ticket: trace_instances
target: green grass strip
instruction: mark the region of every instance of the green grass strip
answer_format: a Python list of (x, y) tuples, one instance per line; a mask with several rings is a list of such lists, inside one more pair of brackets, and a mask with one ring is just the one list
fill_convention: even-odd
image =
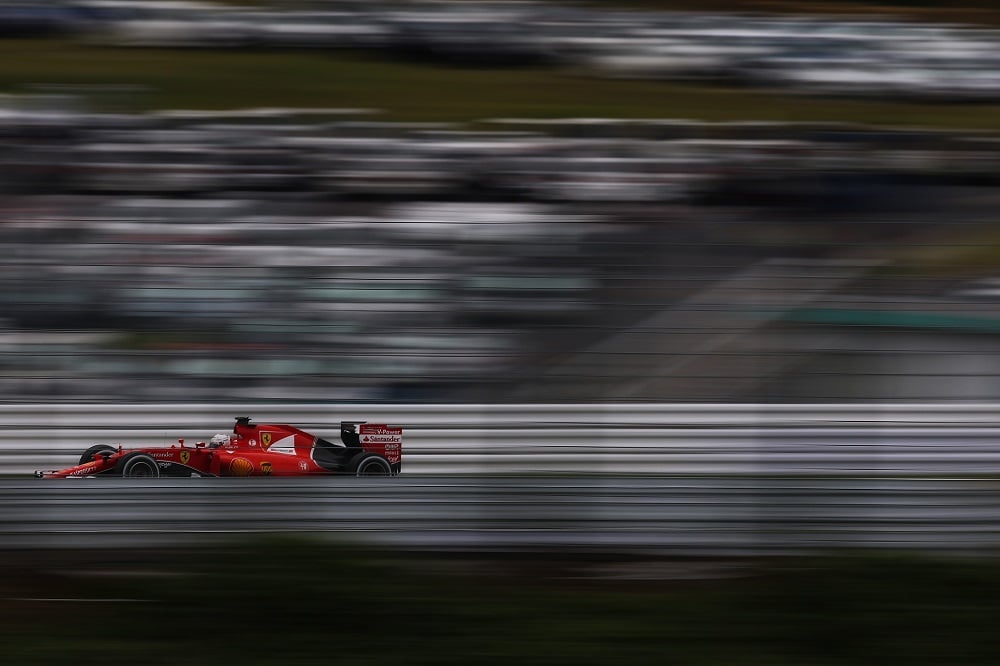
[[(901, 663), (909, 666), (992, 664), (1000, 650), (1000, 563), (990, 559), (951, 561), (889, 555), (745, 562), (740, 576), (698, 580), (617, 581), (579, 577), (597, 566), (584, 560), (502, 561), (446, 560), (354, 553), (335, 547), (284, 540), (229, 548), (155, 555), (125, 552), (91, 553), (73, 566), (64, 554), (56, 564), (37, 554), (15, 561), (7, 554), (0, 614), (0, 636), (6, 664), (281, 664), (420, 665), (424, 664), (556, 666), (768, 664), (778, 666)], [(664, 571), (706, 570), (705, 563), (661, 562)]]
[(115, 48), (55, 39), (0, 40), (0, 92), (13, 93), (35, 91), (39, 85), (101, 86), (106, 85), (139, 86), (143, 91), (123, 96), (95, 92), (95, 105), (116, 106), (120, 111), (173, 108), (230, 109), (260, 106), (377, 108), (385, 111), (382, 118), (395, 121), (471, 121), (494, 117), (535, 117), (689, 118), (701, 120), (832, 121), (1000, 131), (1000, 104), (961, 104), (814, 98), (776, 91), (699, 84), (600, 78), (575, 68), (477, 68), (397, 61), (382, 53), (284, 51), (278, 52), (178, 49)]

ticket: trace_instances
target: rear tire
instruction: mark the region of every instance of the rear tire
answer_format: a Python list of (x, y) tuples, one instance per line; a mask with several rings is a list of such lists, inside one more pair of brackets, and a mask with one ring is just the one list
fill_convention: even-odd
[(120, 464), (121, 476), (127, 478), (156, 478), (160, 476), (160, 472), (159, 467), (155, 459), (148, 455), (143, 453), (134, 453), (125, 457)]
[(354, 475), (360, 477), (380, 477), (392, 475), (392, 468), (388, 461), (384, 458), (376, 454), (363, 454), (352, 466)]
[(113, 446), (105, 444), (99, 444), (90, 447), (84, 451), (80, 458), (79, 463), (81, 465), (94, 461), (100, 452), (116, 452), (117, 448)]

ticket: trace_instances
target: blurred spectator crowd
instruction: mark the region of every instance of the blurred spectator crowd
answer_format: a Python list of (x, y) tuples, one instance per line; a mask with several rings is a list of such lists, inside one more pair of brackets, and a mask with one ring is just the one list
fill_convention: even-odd
[[(808, 242), (829, 223), (839, 234), (895, 234), (949, 201), (950, 190), (994, 188), (1000, 169), (995, 139), (956, 132), (880, 129), (854, 126), (660, 121), (491, 119), (469, 126), (382, 123), (356, 110), (254, 110), (227, 112), (90, 113), (57, 96), (6, 99), (0, 109), (0, 313), (0, 397), (24, 399), (171, 399), (420, 400), (502, 399), (512, 387), (535, 382), (538, 369), (765, 256), (830, 254), (836, 246)], [(908, 225), (896, 224), (891, 212), (907, 210)], [(851, 227), (873, 217), (893, 223)]]
[(381, 49), (406, 55), (488, 64), (548, 63), (582, 66), (602, 75), (656, 78), (701, 78), (784, 88), (810, 93), (961, 99), (996, 99), (1000, 93), (1000, 31), (984, 27), (924, 24), (889, 18), (846, 18), (609, 10), (554, 2), (492, 2), (337, 0), (271, 7), (257, 3), (248, 7), (165, 0), (138, 3), (127, 0), (55, 0), (43, 3), (8, 1), (0, 3), (0, 24), (7, 35), (69, 34), (103, 44), (155, 47)]
[[(502, 400), (525, 395), (534, 400), (640, 398), (736, 400), (734, 357), (747, 357), (749, 378), (766, 377), (812, 349), (805, 333), (776, 350), (731, 343), (745, 333), (742, 319), (724, 331), (705, 312), (738, 312), (754, 284), (776, 284), (773, 303), (803, 283), (750, 268), (775, 257), (867, 261), (923, 230), (994, 219), (1000, 164), (997, 137), (968, 132), (830, 124), (726, 123), (668, 120), (492, 118), (465, 125), (380, 123), (377, 113), (356, 109), (253, 109), (225, 111), (94, 112), (76, 90), (50, 87), (42, 94), (0, 100), (0, 400)], [(541, 2), (331, 1), (241, 6), (177, 1), (63, 0), (41, 3), (0, 0), (0, 30), (5, 38), (59, 35), (98, 44), (136, 47), (369, 49), (405, 57), (489, 65), (566, 64), (597, 75), (717, 80), (815, 93), (975, 100), (995, 98), (1000, 90), (1000, 30), (876, 19), (626, 11)], [(659, 352), (615, 335), (654, 322)], [(713, 377), (713, 387), (700, 394), (671, 363), (669, 353), (681, 359), (688, 373)], [(648, 379), (625, 391), (617, 386), (631, 355)], [(696, 340), (691, 346), (664, 342), (664, 328)], [(694, 356), (717, 356), (697, 369)], [(794, 384), (796, 397), (813, 390)]]

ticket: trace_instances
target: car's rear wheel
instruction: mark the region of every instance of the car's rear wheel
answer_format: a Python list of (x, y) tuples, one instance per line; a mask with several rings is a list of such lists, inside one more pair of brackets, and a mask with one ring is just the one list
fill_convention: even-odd
[(117, 451), (117, 448), (113, 446), (105, 444), (99, 444), (90, 447), (84, 451), (79, 460), (79, 464), (85, 464), (91, 462), (96, 459), (97, 455), (103, 452), (113, 452)]
[(121, 476), (128, 478), (155, 478), (160, 476), (159, 467), (155, 459), (146, 454), (140, 453), (134, 453), (123, 459), (120, 465)]
[(354, 469), (355, 475), (359, 477), (375, 477), (392, 476), (392, 471), (391, 466), (385, 458), (375, 454), (363, 455), (355, 464)]

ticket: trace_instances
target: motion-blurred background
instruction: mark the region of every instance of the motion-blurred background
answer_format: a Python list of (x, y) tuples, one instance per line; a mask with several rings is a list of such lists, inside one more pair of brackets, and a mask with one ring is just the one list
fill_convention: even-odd
[(350, 1), (212, 3), (126, 0), (55, 0), (45, 3), (0, 1), (0, 399), (23, 402), (261, 400), (398, 402), (988, 400), (1000, 397), (1000, 231), (997, 226), (1000, 170), (1000, 14), (987, 3), (834, 3), (817, 14), (809, 3)]
[[(161, 0), (0, 0), (0, 542), (0, 659), (9, 664), (564, 664), (576, 666), (691, 664), (996, 664), (1000, 648), (1000, 500), (997, 495), (1000, 370), (1000, 11), (992, 0), (829, 0), (523, 0), (248, 0), (216, 3)], [(165, 443), (227, 430), (237, 412), (330, 435), (344, 417), (404, 426), (404, 474), (392, 479), (31, 479), (30, 469), (67, 467), (92, 442)]]

